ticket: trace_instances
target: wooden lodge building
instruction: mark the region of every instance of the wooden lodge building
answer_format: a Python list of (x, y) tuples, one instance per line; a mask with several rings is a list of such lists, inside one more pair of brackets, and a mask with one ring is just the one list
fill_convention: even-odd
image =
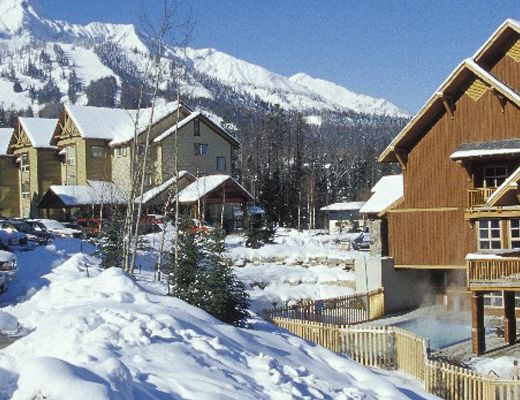
[(404, 179), (404, 194), (400, 201), (387, 211), (388, 254), (393, 260), (395, 269), (421, 271), (420, 277), (439, 295), (444, 296), (449, 305), (462, 304), (470, 298), (473, 326), (473, 348), (475, 353), (480, 354), (485, 351), (484, 306), (499, 306), (503, 310), (506, 342), (513, 343), (516, 339), (515, 292), (520, 290), (520, 126), (520, 22), (506, 20), (472, 58), (463, 61), (431, 97), (426, 104), (381, 154), (380, 161), (400, 163)]
[[(92, 210), (97, 206), (102, 207), (109, 204), (125, 204), (134, 178), (131, 166), (133, 152), (138, 151), (137, 157), (142, 157), (148, 146), (147, 167), (144, 176), (143, 204), (150, 213), (158, 210), (167, 199), (169, 190), (177, 180), (174, 172), (175, 148), (174, 136), (178, 135), (179, 163), (180, 172), (177, 187), (181, 190), (201, 177), (217, 175), (230, 177), (233, 172), (234, 159), (240, 143), (217, 123), (202, 112), (194, 111), (182, 103), (159, 103), (155, 109), (128, 110), (76, 105), (65, 105), (58, 119), (28, 118), (18, 118), (14, 129), (2, 130), (0, 138), (0, 146), (5, 142), (4, 154), (0, 153), (0, 163), (5, 164), (1, 171), (0, 192), (0, 207), (3, 217), (46, 217), (69, 219), (74, 212), (82, 208)], [(251, 199), (251, 195), (240, 186), (243, 191), (236, 192), (224, 202), (229, 214), (231, 209), (246, 205)], [(231, 204), (232, 200), (239, 200), (238, 204)]]

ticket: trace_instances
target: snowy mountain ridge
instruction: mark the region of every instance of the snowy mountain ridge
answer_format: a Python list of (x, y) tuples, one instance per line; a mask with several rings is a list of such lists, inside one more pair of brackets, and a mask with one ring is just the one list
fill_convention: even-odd
[[(62, 102), (78, 101), (81, 105), (87, 101), (83, 91), (91, 81), (114, 75), (120, 86), (122, 80), (121, 71), (107, 61), (110, 57), (100, 57), (99, 46), (114, 44), (119, 50), (120, 54), (113, 58), (120, 64), (124, 62), (125, 70), (132, 71), (136, 80), (142, 79), (144, 74), (143, 57), (147, 50), (147, 37), (131, 24), (116, 24), (93, 22), (85, 25), (75, 24), (42, 17), (34, 0), (0, 0), (0, 89), (3, 94), (0, 99), (4, 107), (23, 108), (30, 106), (39, 110), (43, 105), (35, 104), (35, 99), (28, 96), (28, 88), (41, 89), (50, 78), (59, 86)], [(239, 59), (214, 49), (196, 49), (188, 48), (182, 51), (173, 48), (164, 55), (164, 62), (171, 63), (173, 57), (182, 60), (187, 67), (187, 76), (183, 83), (183, 88), (190, 98), (214, 99), (215, 83), (229, 91), (259, 99), (265, 103), (278, 104), (284, 109), (308, 112), (324, 111), (353, 112), (374, 115), (385, 115), (406, 118), (410, 115), (387, 100), (358, 94), (336, 84), (301, 73), (288, 78), (265, 68)], [(73, 71), (80, 81), (78, 99), (71, 100), (67, 95), (70, 75)], [(54, 54), (56, 44), (64, 50), (64, 55), (67, 59), (67, 65), (57, 62), (59, 57)], [(40, 69), (48, 72), (35, 80), (34, 73), (27, 72), (31, 63)], [(23, 90), (14, 91), (11, 87), (15, 80), (20, 82)], [(40, 65), (41, 51), (50, 54), (45, 59), (46, 65)]]

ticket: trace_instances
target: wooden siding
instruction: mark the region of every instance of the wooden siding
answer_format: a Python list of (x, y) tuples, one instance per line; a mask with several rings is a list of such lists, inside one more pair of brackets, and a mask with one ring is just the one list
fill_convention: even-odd
[[(179, 170), (186, 170), (194, 175), (207, 174), (231, 174), (232, 154), (233, 150), (232, 145), (226, 140), (207, 125), (201, 119), (200, 124), (200, 136), (194, 136), (194, 123), (192, 121), (180, 129), (179, 134)], [(174, 137), (171, 135), (161, 142), (162, 150), (162, 171), (163, 179), (167, 179), (173, 175), (174, 157)], [(208, 154), (205, 156), (195, 156), (194, 151), (194, 143), (199, 143), (208, 144)], [(217, 157), (226, 157), (226, 169), (222, 171), (217, 171)]]
[(0, 215), (3, 217), (16, 217), (20, 216), (19, 168), (15, 161), (15, 157), (9, 156), (0, 156)]
[[(520, 110), (507, 102), (503, 113), (498, 99), (489, 90), (476, 102), (468, 96), (463, 95), (465, 88), (454, 97), (458, 98), (453, 118), (445, 112), (439, 117), (408, 154), (407, 168), (404, 172), (404, 201), (396, 208), (405, 210), (420, 208), (424, 211), (395, 213), (389, 214), (389, 243), (390, 255), (394, 257), (397, 265), (438, 266), (452, 265), (457, 266), (463, 265), (466, 252), (475, 250), (476, 240), (470, 223), (464, 221), (463, 211), (467, 206), (467, 190), (474, 186), (464, 167), (449, 158), (456, 148), (463, 143), (506, 139), (520, 137)], [(458, 212), (429, 212), (427, 209), (456, 207)], [(468, 81), (466, 88), (473, 83)]]
[[(108, 145), (108, 142), (103, 140), (83, 139), (85, 143), (84, 145), (77, 148), (80, 152), (84, 150), (87, 153), (81, 156), (86, 160), (86, 179), (89, 180), (110, 181), (112, 179), (111, 156), (110, 157), (111, 150)], [(91, 146), (102, 146), (105, 150), (105, 156), (102, 158), (93, 158), (91, 155)]]
[[(491, 74), (514, 89), (520, 92), (520, 62), (516, 61), (516, 49), (518, 41), (513, 40), (505, 51), (492, 67), (490, 70)], [(520, 39), (520, 34), (516, 36)]]

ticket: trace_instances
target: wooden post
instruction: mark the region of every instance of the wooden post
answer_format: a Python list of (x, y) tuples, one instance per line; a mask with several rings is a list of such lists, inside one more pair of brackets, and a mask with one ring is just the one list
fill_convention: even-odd
[(504, 338), (507, 343), (511, 345), (516, 342), (516, 327), (515, 304), (515, 291), (504, 291), (503, 294), (504, 320)]
[(482, 355), (485, 350), (485, 340), (484, 317), (484, 303), (483, 292), (473, 292), (471, 298), (472, 324), (472, 348), (473, 352), (477, 355)]

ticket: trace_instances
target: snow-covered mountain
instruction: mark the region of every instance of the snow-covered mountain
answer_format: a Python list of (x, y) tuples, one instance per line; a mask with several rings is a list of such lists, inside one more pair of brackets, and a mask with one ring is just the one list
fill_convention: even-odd
[[(71, 81), (77, 91), (77, 102), (86, 103), (84, 91), (90, 82), (105, 77), (114, 76), (119, 86), (125, 80), (140, 79), (144, 71), (143, 62), (149, 40), (132, 24), (90, 23), (86, 25), (74, 24), (44, 17), (33, 0), (0, 0), (0, 102), (3, 106), (20, 109), (30, 106), (36, 110), (44, 106), (38, 94), (50, 80), (58, 86), (62, 102), (69, 102)], [(272, 72), (260, 66), (247, 62), (213, 49), (188, 49), (182, 52), (172, 49), (166, 53), (164, 62), (171, 62), (172, 58), (181, 59), (187, 67), (188, 73), (182, 86), (191, 98), (215, 99), (215, 90), (225, 90), (273, 104), (277, 104), (286, 109), (308, 112), (324, 111), (347, 112), (404, 117), (409, 115), (388, 101), (354, 93), (331, 82), (312, 78), (305, 74), (298, 74), (289, 78)]]

